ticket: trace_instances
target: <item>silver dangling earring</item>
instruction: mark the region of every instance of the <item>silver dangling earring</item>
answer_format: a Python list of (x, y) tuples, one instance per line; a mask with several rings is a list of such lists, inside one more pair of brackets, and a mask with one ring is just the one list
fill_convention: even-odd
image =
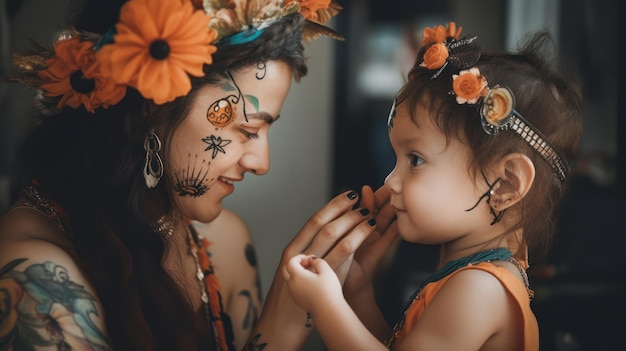
[(144, 150), (146, 151), (146, 155), (143, 174), (147, 188), (153, 188), (157, 186), (163, 174), (163, 163), (158, 153), (161, 148), (161, 142), (157, 135), (153, 131), (144, 138)]

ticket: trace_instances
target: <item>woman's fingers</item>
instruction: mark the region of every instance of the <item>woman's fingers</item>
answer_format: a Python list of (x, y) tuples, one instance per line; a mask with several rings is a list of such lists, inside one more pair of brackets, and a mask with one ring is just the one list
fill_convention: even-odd
[[(348, 261), (363, 242), (376, 228), (376, 224), (375, 220), (369, 219), (358, 224), (333, 247), (323, 258), (333, 268), (337, 269)], [(346, 275), (342, 272), (337, 272), (342, 282)]]
[[(325, 206), (309, 218), (302, 228), (286, 248), (285, 254), (289, 257), (302, 252), (306, 249), (317, 236), (324, 226), (351, 210), (358, 200), (358, 194), (353, 191), (346, 191), (333, 199)], [(334, 244), (334, 240), (333, 242), (329, 244)]]
[(365, 238), (360, 238), (364, 229), (370, 233), (373, 229), (373, 223), (367, 223), (371, 220), (370, 211), (364, 208), (360, 208), (346, 213), (338, 218), (322, 227), (314, 238), (309, 246), (303, 253), (317, 255), (315, 256), (325, 258), (330, 250), (334, 251), (338, 250), (346, 256), (354, 252)]

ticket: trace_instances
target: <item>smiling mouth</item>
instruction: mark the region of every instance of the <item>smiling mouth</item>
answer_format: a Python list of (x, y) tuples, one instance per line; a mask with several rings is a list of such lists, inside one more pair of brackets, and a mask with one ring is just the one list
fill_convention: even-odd
[(225, 183), (232, 185), (234, 184), (234, 181), (221, 177), (219, 177), (219, 180)]

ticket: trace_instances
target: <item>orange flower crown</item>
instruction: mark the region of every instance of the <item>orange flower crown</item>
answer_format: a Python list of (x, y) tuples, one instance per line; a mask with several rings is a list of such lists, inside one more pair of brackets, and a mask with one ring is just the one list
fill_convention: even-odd
[(489, 87), (487, 79), (480, 72), (478, 68), (474, 66), (480, 58), (480, 50), (475, 44), (476, 37), (459, 39), (462, 27), (457, 28), (455, 22), (450, 22), (446, 28), (442, 25), (423, 29), (423, 48), (417, 61), (420, 67), (434, 72), (431, 78), (436, 79), (448, 68), (452, 68), (452, 88), (451, 95), (455, 97), (456, 103), (477, 106), (481, 119), (481, 124), (485, 132), (490, 135), (496, 135), (502, 131), (511, 130), (523, 139), (545, 160), (550, 164), (556, 176), (561, 182), (565, 181), (569, 169), (568, 165), (545, 136), (515, 109), (515, 101), (513, 93), (508, 87), (499, 86)]
[(21, 79), (22, 83), (40, 89), (42, 95), (49, 98), (60, 98), (56, 106), (59, 110), (66, 106), (76, 109), (82, 106), (93, 114), (96, 108), (107, 108), (118, 103), (126, 94), (127, 87), (133, 87), (145, 98), (160, 104), (172, 101), (178, 97), (188, 94), (191, 89), (191, 76), (200, 77), (204, 76), (203, 66), (212, 64), (212, 56), (220, 46), (241, 44), (253, 41), (260, 36), (264, 29), (285, 16), (298, 12), (305, 17), (302, 40), (307, 41), (323, 35), (343, 40), (341, 36), (323, 24), (342, 9), (334, 0), (130, 0), (121, 7), (118, 23), (95, 42), (88, 37), (92, 34), (81, 34), (76, 31), (68, 31), (57, 38), (53, 52), (49, 52), (16, 58), (14, 65), (18, 72), (27, 78)]

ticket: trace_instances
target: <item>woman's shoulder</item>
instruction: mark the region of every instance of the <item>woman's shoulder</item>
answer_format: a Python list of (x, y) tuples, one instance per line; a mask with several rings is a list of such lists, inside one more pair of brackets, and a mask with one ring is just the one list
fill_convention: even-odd
[(0, 247), (10, 246), (18, 244), (23, 245), (40, 245), (49, 244), (53, 246), (57, 246), (66, 251), (73, 251), (73, 247), (70, 236), (63, 229), (63, 227), (39, 210), (25, 205), (18, 201), (18, 203), (3, 214), (0, 218)]
[(194, 221), (193, 226), (199, 234), (215, 245), (226, 248), (244, 245), (251, 242), (251, 235), (247, 225), (241, 217), (231, 210), (223, 209), (216, 219), (210, 222), (206, 223)]

